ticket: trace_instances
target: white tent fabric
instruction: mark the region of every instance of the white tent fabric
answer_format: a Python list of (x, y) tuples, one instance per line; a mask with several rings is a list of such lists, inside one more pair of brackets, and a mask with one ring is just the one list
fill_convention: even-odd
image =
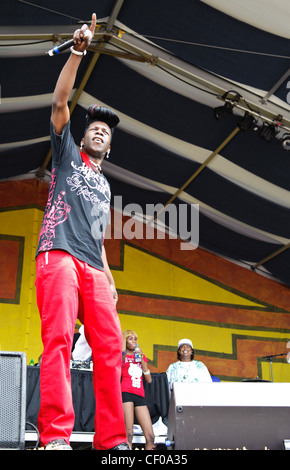
[(238, 20), (270, 33), (290, 39), (289, 24), (289, 18), (290, 8), (288, 0), (281, 0), (278, 4), (270, 0), (231, 0), (230, 2), (226, 0), (200, 0), (204, 3)]
[[(281, 141), (290, 131), (290, 51), (289, 31), (290, 3), (283, 0), (278, 5), (269, 0), (181, 0), (177, 3), (170, 0), (138, 2), (131, 0), (99, 0), (98, 5), (98, 29), (87, 56), (82, 62), (75, 88), (71, 94), (72, 114), (72, 129), (77, 145), (81, 140), (85, 111), (90, 104), (97, 103), (114, 109), (120, 117), (120, 124), (115, 133), (110, 160), (103, 165), (110, 181), (113, 194), (122, 194), (125, 203), (134, 202), (142, 207), (149, 203), (166, 204), (172, 197), (177, 209), (180, 204), (200, 204), (200, 246), (210, 251), (284, 283), (290, 286), (290, 225), (289, 220), (290, 154), (282, 148)], [(61, 68), (68, 55), (64, 53), (57, 57), (49, 57), (44, 53), (52, 48), (55, 40), (61, 42), (71, 37), (73, 31), (83, 22), (87, 22), (96, 5), (90, 0), (83, 6), (72, 0), (69, 5), (63, 0), (45, 2), (12, 0), (1, 7), (0, 24), (1, 90), (0, 123), (2, 130), (0, 144), (1, 180), (29, 177), (47, 178), (50, 170), (48, 125), (53, 88)], [(226, 103), (234, 104), (233, 112), (223, 121), (214, 118), (214, 109)], [(275, 124), (277, 133), (269, 143), (260, 135), (265, 125)], [(247, 112), (255, 119), (253, 125), (245, 133), (239, 126)], [(94, 60), (94, 65), (88, 75), (87, 66)], [(16, 118), (22, 126), (13, 126)], [(185, 184), (192, 175), (192, 182)]]

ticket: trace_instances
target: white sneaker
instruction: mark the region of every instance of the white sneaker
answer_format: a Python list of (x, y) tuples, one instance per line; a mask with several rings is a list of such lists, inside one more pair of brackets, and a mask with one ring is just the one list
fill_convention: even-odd
[(52, 441), (45, 445), (44, 450), (72, 450), (72, 447), (63, 439), (60, 439)]

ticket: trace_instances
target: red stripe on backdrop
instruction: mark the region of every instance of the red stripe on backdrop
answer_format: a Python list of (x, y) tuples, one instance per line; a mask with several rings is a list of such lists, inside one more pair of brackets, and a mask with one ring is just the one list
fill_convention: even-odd
[(118, 310), (122, 310), (159, 316), (169, 316), (177, 319), (192, 319), (200, 321), (205, 321), (224, 324), (243, 325), (251, 327), (259, 327), (268, 329), (280, 329), (282, 324), (284, 329), (290, 328), (290, 316), (286, 313), (268, 312), (258, 311), (254, 309), (250, 309), (227, 307), (205, 304), (201, 304), (183, 301), (167, 299), (149, 298), (136, 295), (130, 295), (119, 293)]

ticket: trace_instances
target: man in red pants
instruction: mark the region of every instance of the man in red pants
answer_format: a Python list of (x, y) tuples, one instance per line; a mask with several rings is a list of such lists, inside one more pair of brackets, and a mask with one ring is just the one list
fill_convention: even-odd
[[(128, 450), (120, 388), (122, 352), (122, 336), (120, 323), (116, 309), (116, 291), (114, 281), (107, 262), (103, 240), (103, 236), (110, 209), (110, 187), (101, 170), (102, 159), (109, 152), (112, 133), (119, 121), (118, 115), (106, 108), (91, 105), (87, 113), (87, 125), (79, 152), (70, 132), (70, 118), (68, 100), (73, 87), (78, 67), (94, 33), (97, 15), (93, 14), (90, 28), (86, 25), (74, 33), (74, 45), (71, 49), (71, 54), (61, 72), (54, 90), (51, 119), (52, 168), (50, 188), (40, 234), (36, 257), (37, 274), (36, 279), (37, 302), (41, 318), (41, 334), (44, 348), (41, 361), (40, 384), (41, 402), (38, 420), (41, 444), (47, 450), (71, 450), (70, 439), (74, 424), (74, 413), (70, 377), (70, 362), (74, 328), (78, 317), (84, 325), (86, 338), (92, 350), (94, 387), (96, 404), (93, 449), (104, 450)], [(91, 36), (84, 35), (90, 29)]]

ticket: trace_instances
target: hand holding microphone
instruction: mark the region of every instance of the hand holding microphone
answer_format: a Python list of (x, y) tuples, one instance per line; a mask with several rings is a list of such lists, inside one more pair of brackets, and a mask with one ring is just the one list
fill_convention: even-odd
[(73, 39), (67, 41), (60, 45), (55, 47), (46, 53), (51, 56), (59, 54), (64, 51), (70, 48), (76, 55), (84, 55), (86, 52), (86, 50), (90, 43), (93, 37), (95, 32), (96, 22), (96, 14), (93, 12), (92, 19), (90, 29), (87, 25), (83, 25), (81, 29), (77, 29), (74, 34)]

